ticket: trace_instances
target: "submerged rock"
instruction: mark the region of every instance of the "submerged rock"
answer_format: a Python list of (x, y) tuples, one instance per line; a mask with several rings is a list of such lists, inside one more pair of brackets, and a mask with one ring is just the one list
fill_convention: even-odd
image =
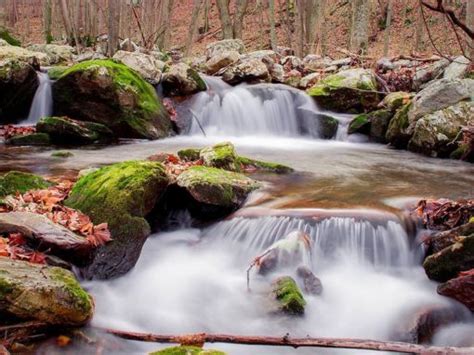
[(0, 257), (0, 312), (21, 319), (39, 321), (54, 325), (80, 326), (85, 324), (92, 318), (94, 307), (93, 300), (81, 287), (71, 272), (57, 267), (51, 267)]
[(322, 293), (323, 287), (321, 282), (308, 267), (304, 266), (300, 266), (296, 271), (298, 276), (303, 283), (305, 292), (312, 295), (318, 295)]
[(143, 244), (151, 232), (149, 223), (145, 219), (163, 195), (168, 185), (169, 179), (162, 165), (156, 162), (138, 161), (128, 161), (104, 167), (81, 177), (74, 186), (65, 204), (82, 212), (89, 216), (95, 224), (107, 222), (112, 236), (113, 241), (99, 249), (92, 264), (84, 273), (88, 277), (101, 279), (119, 276), (130, 270), (135, 264), (140, 254)]
[(305, 311), (306, 302), (299, 288), (294, 279), (288, 276), (284, 276), (277, 279), (272, 283), (272, 296), (274, 299), (277, 312), (289, 315), (303, 315)]
[(103, 124), (113, 131), (117, 137), (130, 138), (140, 138), (155, 139), (165, 137), (172, 133), (171, 122), (168, 114), (152, 86), (143, 80), (140, 75), (123, 64), (118, 63), (112, 60), (93, 60), (77, 64), (67, 70), (53, 85), (54, 105), (54, 111), (56, 115), (70, 117), (77, 120), (93, 122)]
[(30, 190), (39, 189), (43, 189), (47, 188), (52, 185), (52, 183), (39, 176), (33, 174), (16, 171), (12, 171), (0, 176), (0, 198), (4, 197), (8, 195), (19, 193), (24, 193)]
[(0, 124), (11, 123), (28, 116), (29, 110), (39, 83), (36, 72), (31, 65), (22, 61), (14, 59), (0, 59)]
[(376, 107), (380, 100), (379, 94), (377, 92), (377, 82), (373, 71), (365, 69), (348, 69), (328, 76), (320, 81), (306, 92), (314, 98), (320, 107), (341, 112), (356, 111), (356, 112), (369, 111)]
[(45, 117), (40, 120), (35, 127), (38, 133), (47, 133), (53, 143), (66, 144), (74, 145), (75, 144), (81, 144), (104, 143), (112, 141), (114, 138), (114, 134), (110, 129), (103, 125), (98, 123), (73, 120), (67, 117)]
[(172, 347), (150, 353), (150, 355), (225, 355), (226, 353), (217, 350), (205, 349), (199, 347), (193, 346), (175, 346), (177, 347)]
[(207, 87), (204, 81), (197, 72), (185, 63), (173, 64), (163, 75), (162, 82), (163, 91), (165, 95), (176, 96), (182, 96), (191, 95), (201, 91), (205, 91)]
[(30, 133), (32, 134), (18, 135), (14, 136), (10, 138), (5, 142), (7, 145), (20, 146), (41, 146), (50, 145), (51, 141), (49, 135), (45, 133)]
[(157, 61), (153, 56), (147, 54), (136, 52), (132, 52), (120, 50), (114, 54), (113, 58), (119, 60), (126, 65), (137, 72), (147, 81), (151, 84), (155, 85), (159, 84), (162, 74)]
[(460, 276), (450, 280), (438, 286), (437, 291), (440, 294), (454, 299), (465, 305), (467, 307), (474, 312), (474, 269), (469, 270), (466, 274), (462, 273)]

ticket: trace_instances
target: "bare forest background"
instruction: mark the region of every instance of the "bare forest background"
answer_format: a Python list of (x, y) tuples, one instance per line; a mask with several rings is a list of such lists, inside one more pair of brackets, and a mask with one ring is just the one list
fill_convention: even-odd
[[(436, 54), (449, 55), (465, 54), (472, 57), (473, 49), (469, 37), (452, 19), (459, 21), (470, 29), (474, 29), (474, 0), (463, 0), (423, 1), (435, 7), (441, 3), (446, 12), (437, 12), (423, 6), (420, 0), (180, 0), (0, 0), (0, 25), (8, 29), (26, 45), (34, 43), (69, 43), (78, 47), (94, 46), (99, 37), (107, 34), (112, 43), (128, 38), (148, 49), (157, 48), (161, 50), (179, 49), (189, 55), (202, 53), (208, 43), (225, 38), (242, 38), (248, 50), (269, 49), (278, 46), (292, 47), (300, 56), (310, 53), (340, 57), (350, 52), (378, 58), (384, 56)], [(453, 17), (448, 16), (447, 11), (452, 11)]]

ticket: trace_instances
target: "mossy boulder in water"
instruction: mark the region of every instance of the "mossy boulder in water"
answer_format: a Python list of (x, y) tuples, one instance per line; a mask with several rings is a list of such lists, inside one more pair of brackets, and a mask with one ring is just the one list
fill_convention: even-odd
[(165, 348), (165, 349), (150, 353), (150, 355), (225, 355), (226, 353), (217, 350), (205, 349), (199, 347), (193, 346), (177, 346), (175, 347)]
[(39, 84), (36, 72), (33, 67), (29, 64), (19, 60), (9, 58), (5, 59), (0, 59), (0, 124), (11, 123), (27, 117), (29, 112), (30, 107)]
[(30, 190), (37, 189), (43, 189), (47, 188), (52, 185), (52, 183), (39, 176), (33, 174), (16, 171), (11, 171), (1, 176), (0, 177), (0, 198), (4, 197), (11, 194), (20, 193), (24, 193)]
[(396, 148), (406, 148), (407, 145), (412, 135), (408, 132), (409, 126), (408, 113), (413, 103), (408, 103), (400, 108), (395, 114), (393, 118), (391, 119), (389, 124), (385, 135), (386, 141)]
[(474, 268), (474, 234), (469, 235), (471, 236), (459, 237), (455, 243), (426, 258), (423, 264), (426, 273), (430, 279), (442, 282), (446, 281), (457, 276), (459, 272), (469, 270)]
[(61, 268), (44, 266), (23, 261), (13, 260), (0, 256), (0, 313), (16, 318), (43, 322), (54, 325), (80, 326), (86, 323), (92, 318), (94, 307), (93, 300), (81, 287), (71, 272)]
[(371, 70), (363, 69), (348, 69), (328, 76), (320, 81), (314, 86), (309, 89), (307, 93), (312, 96), (321, 108), (333, 110), (341, 112), (347, 112), (351, 111), (360, 112), (369, 111), (375, 108), (381, 99), (377, 92), (377, 84), (375, 75)]
[(107, 222), (109, 226), (113, 240), (99, 249), (92, 264), (85, 272), (85, 276), (103, 279), (122, 275), (131, 269), (137, 261), (144, 243), (151, 231), (146, 218), (166, 190), (169, 180), (163, 167), (159, 162), (137, 161), (128, 161), (107, 166), (83, 176), (77, 181), (65, 203), (69, 206), (79, 210), (91, 217), (92, 221), (96, 224)]
[(110, 129), (103, 125), (98, 123), (73, 120), (66, 117), (44, 117), (37, 123), (36, 128), (37, 132), (41, 133), (45, 133), (49, 135), (53, 143), (74, 145), (75, 144), (80, 144), (103, 143), (112, 141), (114, 137), (113, 133)]
[(277, 279), (272, 283), (272, 295), (276, 303), (278, 312), (280, 312), (289, 315), (303, 315), (305, 310), (306, 302), (302, 294), (302, 293), (294, 279), (288, 276), (284, 276)]
[(350, 134), (359, 133), (369, 135), (370, 139), (376, 142), (384, 143), (386, 142), (385, 137), (388, 126), (393, 116), (392, 110), (384, 109), (378, 109), (380, 110), (373, 111), (369, 113), (360, 114), (353, 119), (349, 125), (348, 133)]
[(191, 95), (201, 91), (205, 91), (207, 87), (204, 81), (197, 72), (185, 63), (179, 63), (171, 66), (164, 74), (162, 80), (162, 85), (164, 93), (171, 96), (180, 96)]
[(77, 120), (93, 122), (103, 124), (113, 131), (117, 137), (155, 139), (165, 137), (172, 133), (169, 116), (161, 101), (157, 96), (154, 88), (149, 84), (137, 73), (123, 64), (110, 60), (92, 60), (77, 64), (65, 71), (53, 85), (54, 105), (54, 111), (56, 115), (70, 117)]
[(30, 133), (32, 134), (18, 135), (9, 138), (6, 142), (7, 145), (22, 146), (43, 146), (51, 144), (51, 140), (49, 135), (45, 133)]
[(360, 133), (364, 134), (368, 134), (370, 130), (370, 122), (368, 114), (363, 114), (356, 116), (350, 123), (348, 129), (348, 134)]

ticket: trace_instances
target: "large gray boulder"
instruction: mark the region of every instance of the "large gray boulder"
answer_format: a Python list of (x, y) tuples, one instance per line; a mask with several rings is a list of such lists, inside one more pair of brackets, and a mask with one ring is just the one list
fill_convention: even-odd
[(443, 78), (448, 79), (461, 79), (465, 77), (469, 70), (470, 60), (462, 55), (455, 58), (454, 59), (445, 69), (443, 74)]
[(233, 50), (228, 51), (224, 51), (220, 52), (209, 59), (205, 64), (206, 68), (206, 72), (211, 75), (218, 73), (222, 69), (227, 67), (237, 62), (240, 56), (239, 52)]
[(164, 93), (171, 96), (182, 96), (191, 95), (201, 91), (205, 91), (207, 88), (206, 84), (197, 72), (185, 63), (179, 63), (171, 66), (164, 74), (162, 80), (162, 85)]
[(269, 71), (267, 65), (262, 61), (256, 58), (250, 59), (242, 60), (228, 68), (223, 74), (222, 79), (226, 82), (230, 84), (234, 85), (238, 84), (242, 82), (250, 82), (254, 83), (263, 82), (269, 82), (271, 79)]
[(72, 61), (74, 52), (75, 52), (74, 48), (68, 45), (46, 44), (34, 44), (27, 47), (28, 50), (35, 52), (44, 53), (48, 58), (50, 66), (51, 65), (68, 63)]
[(228, 51), (236, 51), (239, 53), (243, 53), (245, 50), (245, 45), (241, 39), (226, 39), (211, 43), (206, 47), (206, 52), (207, 60), (223, 52)]
[(440, 60), (422, 67), (418, 68), (417, 69), (413, 78), (413, 89), (418, 90), (423, 87), (423, 85), (435, 79), (441, 78), (444, 70), (449, 64), (449, 60), (445, 59)]
[(159, 83), (162, 75), (161, 71), (159, 68), (160, 64), (158, 62), (153, 56), (137, 52), (131, 52), (120, 50), (114, 54), (113, 58), (119, 60), (126, 65), (137, 72), (147, 81), (151, 84), (155, 85)]

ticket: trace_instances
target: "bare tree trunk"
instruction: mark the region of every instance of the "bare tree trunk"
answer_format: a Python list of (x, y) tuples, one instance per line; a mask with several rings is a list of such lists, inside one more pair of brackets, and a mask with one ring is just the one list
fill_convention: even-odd
[(233, 38), (233, 29), (229, 11), (229, 0), (216, 0), (217, 7), (219, 12), (222, 30), (224, 40), (225, 39), (229, 39)]
[(109, 0), (109, 7), (108, 30), (108, 46), (107, 48), (108, 54), (111, 58), (115, 53), (119, 44), (119, 37), (120, 15), (120, 10), (119, 8), (120, 4), (120, 0)]
[(156, 44), (160, 50), (168, 48), (170, 42), (171, 26), (171, 20), (173, 9), (173, 0), (161, 0), (161, 14), (159, 19), (158, 28), (159, 34), (158, 32), (157, 37)]
[(385, 29), (384, 48), (384, 57), (388, 56), (389, 44), (392, 15), (392, 4), (393, 6), (392, 0), (388, 0), (387, 10), (386, 23)]
[(307, 50), (312, 53), (314, 52), (315, 43), (317, 32), (317, 24), (319, 23), (320, 11), (320, 0), (306, 0), (305, 19), (305, 40), (307, 44)]
[(209, 0), (204, 0), (204, 30), (203, 28), (204, 33), (206, 33), (208, 32), (210, 27), (209, 22), (209, 15), (210, 5), (211, 5)]
[(68, 43), (72, 44), (74, 37), (72, 27), (67, 0), (58, 0), (60, 1), (61, 13), (66, 34)]
[[(467, 26), (471, 29), (474, 29), (474, 1), (472, 0), (468, 0), (466, 6), (466, 22)], [(472, 60), (474, 60), (474, 39), (472, 39), (467, 36), (468, 46), (468, 52), (471, 59)]]
[(185, 56), (189, 56), (193, 42), (193, 40), (197, 31), (199, 15), (203, 0), (194, 0), (193, 3), (193, 8), (191, 17), (191, 21), (189, 26), (188, 35), (185, 47)]
[(270, 32), (270, 41), (272, 50), (276, 51), (277, 45), (277, 41), (275, 25), (275, 7), (274, 0), (269, 0), (269, 12)]
[(423, 44), (423, 39), (424, 27), (423, 18), (421, 13), (422, 9), (421, 6), (418, 6), (418, 10), (417, 19), (415, 30), (415, 40), (414, 51), (418, 53), (421, 49), (421, 45)]
[(320, 48), (320, 52), (322, 56), (326, 56), (327, 52), (327, 42), (326, 42), (328, 30), (328, 24), (326, 20), (327, 10), (327, 0), (321, 0), (320, 11), (320, 17), (319, 36), (319, 40), (318, 44)]
[(305, 31), (304, 27), (305, 21), (304, 22), (305, 15), (305, 11), (304, 0), (297, 0), (297, 4), (296, 27), (297, 38), (296, 47), (296, 55), (302, 57), (303, 57), (304, 53), (304, 49), (305, 45), (304, 41), (305, 37), (304, 35)]
[(238, 0), (237, 3), (237, 9), (236, 13), (234, 17), (233, 26), (233, 34), (234, 38), (242, 38), (243, 21), (245, 16), (248, 4), (248, 0)]
[(350, 44), (350, 50), (359, 54), (366, 54), (368, 47), (368, 30), (370, 11), (369, 0), (352, 0), (352, 20)]
[(44, 0), (43, 14), (44, 16), (44, 30), (45, 40), (47, 44), (51, 43), (53, 39), (52, 30), (52, 7), (51, 0)]

